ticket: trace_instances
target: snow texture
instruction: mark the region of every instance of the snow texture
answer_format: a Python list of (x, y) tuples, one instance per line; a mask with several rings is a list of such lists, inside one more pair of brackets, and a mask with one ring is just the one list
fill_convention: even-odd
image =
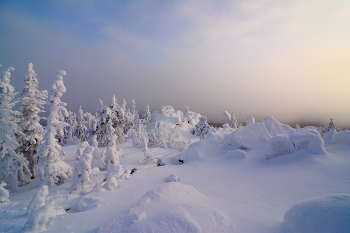
[(335, 133), (332, 138), (332, 144), (342, 143), (350, 145), (350, 130), (343, 130), (345, 131)]
[(264, 151), (265, 159), (270, 159), (274, 157), (293, 153), (294, 151), (303, 149), (307, 150), (310, 154), (325, 154), (325, 150), (322, 139), (320, 135), (317, 131), (299, 129), (295, 131), (289, 131), (279, 135), (272, 138), (268, 141)]
[(284, 223), (286, 228), (286, 232), (299, 232), (312, 233), (316, 232), (321, 233), (334, 232), (332, 233), (341, 232), (350, 232), (350, 195), (346, 194), (336, 194), (332, 195), (324, 196), (308, 199), (300, 202), (294, 205), (285, 213), (284, 218)]
[(254, 147), (260, 147), (260, 148), (265, 146), (267, 141), (273, 137), (288, 131), (292, 129), (289, 125), (282, 124), (277, 121), (272, 117), (268, 117), (259, 122), (253, 123), (244, 127), (239, 128), (230, 134), (226, 139), (228, 144), (234, 146), (239, 149), (248, 149)]
[(46, 200), (46, 198), (49, 192), (48, 190), (48, 186), (46, 185), (42, 185), (37, 191), (34, 196), (31, 202), (28, 204), (27, 209), (26, 215), (30, 216), (30, 215), (34, 213), (42, 207), (45, 206)]
[(192, 186), (187, 185), (176, 182), (171, 182), (147, 192), (130, 208), (121, 215), (108, 222), (99, 228), (97, 232), (177, 232), (220, 232), (228, 225), (228, 217), (219, 211), (206, 206), (205, 204), (209, 204), (211, 200), (198, 191)]
[(9, 191), (4, 188), (5, 185), (6, 187), (6, 183), (3, 181), (1, 181), (0, 188), (0, 204), (3, 203), (10, 203), (9, 197), (10, 195), (9, 196)]

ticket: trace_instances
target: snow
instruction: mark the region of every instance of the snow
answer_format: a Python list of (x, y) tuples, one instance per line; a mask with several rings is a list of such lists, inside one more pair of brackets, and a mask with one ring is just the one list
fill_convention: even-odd
[(350, 130), (343, 130), (345, 131), (334, 133), (334, 134), (332, 138), (332, 144), (343, 143), (350, 145)]
[[(60, 185), (49, 188), (44, 205), (36, 210), (32, 216), (26, 216), (29, 205), (41, 185), (38, 177), (29, 184), (18, 188), (17, 192), (10, 193), (10, 203), (0, 203), (0, 232), (20, 232), (26, 230), (34, 232), (214, 232), (343, 232), (349, 232), (349, 205), (350, 187), (349, 183), (350, 171), (350, 145), (345, 143), (337, 143), (324, 147), (314, 127), (307, 127), (300, 129), (293, 129), (276, 121), (271, 117), (259, 122), (253, 123), (238, 129), (222, 128), (211, 130), (203, 140), (195, 139), (185, 152), (172, 148), (149, 147), (150, 152), (157, 158), (161, 159), (165, 166), (143, 163), (144, 155), (141, 148), (132, 147), (132, 141), (129, 137), (121, 144), (115, 146), (123, 151), (123, 155), (116, 159), (119, 168), (114, 167), (90, 177), (91, 184), (80, 192), (70, 193), (72, 179)], [(265, 149), (271, 141), (281, 138), (291, 146), (291, 153), (281, 155), (265, 161)], [(68, 165), (73, 166), (79, 144), (70, 143), (62, 147), (67, 153), (61, 157)], [(195, 126), (183, 121), (180, 130), (180, 140), (187, 141), (194, 138), (190, 131)], [(160, 112), (158, 116), (166, 129), (177, 124), (170, 117), (164, 117), (162, 122)], [(113, 190), (109, 191), (106, 187), (108, 176), (112, 177)], [(227, 144), (227, 138), (234, 138), (241, 146)], [(172, 113), (173, 117), (182, 115), (176, 111)], [(105, 148), (97, 148), (98, 152), (102, 152)], [(166, 114), (172, 109), (165, 108)]]
[(287, 231), (294, 232), (317, 232), (321, 233), (332, 232), (350, 232), (350, 194), (336, 194), (334, 195), (330, 195), (318, 197), (313, 198), (305, 200), (293, 205), (284, 215), (284, 221)]
[(259, 147), (264, 146), (267, 141), (273, 137), (285, 132), (292, 130), (290, 126), (280, 123), (272, 117), (267, 117), (261, 121), (250, 124), (244, 127), (239, 128), (230, 134), (227, 140), (230, 145), (234, 146), (239, 149), (248, 149), (254, 147)]

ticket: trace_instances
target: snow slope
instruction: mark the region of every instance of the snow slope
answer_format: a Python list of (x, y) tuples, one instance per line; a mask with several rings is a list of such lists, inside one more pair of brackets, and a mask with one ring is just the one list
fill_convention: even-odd
[[(241, 150), (223, 143), (224, 136), (219, 129), (217, 134), (213, 133), (204, 140), (193, 143), (188, 150), (180, 154), (174, 149), (150, 148), (151, 152), (162, 159), (167, 165), (158, 167), (154, 164), (144, 164), (141, 148), (132, 148), (130, 140), (118, 146), (124, 150), (125, 157), (121, 159), (121, 163), (126, 169), (138, 168), (129, 180), (118, 181), (118, 189), (110, 192), (103, 188), (88, 189), (81, 193), (69, 194), (72, 180), (58, 187), (50, 188), (46, 202), (53, 206), (57, 215), (45, 225), (46, 232), (141, 232), (310, 232), (310, 226), (315, 226), (315, 222), (322, 220), (322, 226), (334, 232), (343, 232), (348, 229), (331, 218), (326, 218), (317, 211), (322, 210), (322, 203), (329, 203), (333, 214), (346, 219), (348, 211), (350, 188), (350, 145), (339, 143), (326, 147), (326, 153), (315, 155), (304, 149), (294, 151), (290, 154), (279, 156), (267, 161), (265, 160), (263, 147)], [(28, 220), (26, 213), (28, 204), (33, 198), (39, 186), (39, 181), (35, 180), (10, 195), (10, 203), (0, 204), (0, 232), (20, 232)], [(67, 153), (64, 161), (72, 166), (78, 145), (64, 146)], [(308, 221), (298, 225), (294, 224), (300, 214), (304, 214), (308, 211), (313, 211)], [(105, 171), (92, 178), (93, 183), (105, 178)], [(306, 203), (309, 208), (303, 208), (299, 203)], [(344, 202), (336, 201), (342, 197)], [(281, 134), (286, 129), (282, 127)], [(182, 158), (184, 163), (178, 162)], [(170, 182), (175, 179), (179, 182)]]

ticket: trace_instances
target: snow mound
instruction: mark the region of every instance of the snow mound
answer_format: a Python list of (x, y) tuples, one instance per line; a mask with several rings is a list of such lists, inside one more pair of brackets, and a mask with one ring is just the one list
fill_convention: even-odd
[(182, 179), (178, 178), (176, 174), (173, 174), (169, 176), (164, 180), (167, 182), (180, 182), (181, 180)]
[(84, 197), (77, 201), (73, 207), (73, 211), (78, 212), (82, 212), (97, 208), (99, 207), (100, 199), (98, 198), (88, 197)]
[(238, 129), (231, 133), (226, 140), (228, 144), (234, 146), (239, 149), (248, 149), (254, 147), (261, 147), (265, 146), (266, 142), (273, 137), (286, 132), (292, 129), (290, 126), (280, 123), (272, 117), (268, 117), (259, 122), (253, 123), (246, 126)]
[(208, 198), (198, 191), (192, 186), (187, 185), (176, 182), (170, 182), (156, 189), (149, 191), (141, 197), (139, 201), (134, 204), (130, 209), (120, 216), (100, 227), (97, 232), (217, 232), (222, 231), (227, 227), (228, 217), (217, 211), (206, 206), (210, 201)]
[(338, 132), (334, 134), (332, 140), (332, 144), (342, 143), (349, 144), (350, 146), (350, 130), (343, 130), (345, 131)]
[(305, 130), (301, 129), (296, 131), (289, 131), (274, 137), (269, 140), (264, 150), (265, 158), (268, 159), (278, 156), (292, 153), (297, 150), (304, 149), (313, 154), (325, 154), (325, 150), (323, 145), (323, 141), (319, 134), (315, 131), (309, 130)]
[(227, 157), (235, 159), (246, 159), (247, 155), (247, 153), (245, 151), (241, 150), (230, 150), (226, 152)]
[(319, 232), (317, 233), (326, 232), (350, 232), (350, 195), (340, 194), (326, 196), (313, 198), (298, 203), (294, 205), (285, 213), (284, 218), (284, 222), (287, 232)]

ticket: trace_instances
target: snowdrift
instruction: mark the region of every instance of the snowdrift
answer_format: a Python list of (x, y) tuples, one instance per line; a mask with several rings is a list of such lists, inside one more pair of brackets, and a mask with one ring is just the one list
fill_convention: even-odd
[(348, 130), (343, 130), (345, 131), (335, 133), (332, 138), (332, 144), (343, 143), (350, 145), (350, 131)]
[(192, 186), (187, 185), (176, 182), (170, 182), (156, 189), (147, 192), (129, 209), (119, 216), (99, 228), (97, 232), (185, 232), (218, 232), (222, 231), (227, 227), (228, 217), (225, 215), (204, 205), (213, 206), (210, 202), (210, 199), (198, 191)]
[(325, 150), (322, 138), (316, 130), (304, 129), (299, 129), (295, 131), (289, 131), (269, 139), (266, 146), (264, 150), (265, 159), (270, 159), (277, 156), (288, 154), (290, 154), (297, 150), (303, 149), (307, 150), (310, 154), (325, 154)]
[(286, 232), (316, 232), (320, 233), (325, 232), (350, 232), (350, 195), (336, 194), (338, 195), (331, 195), (309, 199), (298, 203), (294, 205), (285, 213), (284, 217), (284, 221)]
[(228, 144), (235, 147), (239, 149), (248, 149), (253, 147), (258, 148), (264, 147), (269, 139), (278, 135), (286, 132), (292, 129), (290, 126), (280, 123), (272, 117), (268, 117), (259, 122), (253, 123), (246, 126), (238, 129), (231, 133), (226, 140), (227, 140)]

